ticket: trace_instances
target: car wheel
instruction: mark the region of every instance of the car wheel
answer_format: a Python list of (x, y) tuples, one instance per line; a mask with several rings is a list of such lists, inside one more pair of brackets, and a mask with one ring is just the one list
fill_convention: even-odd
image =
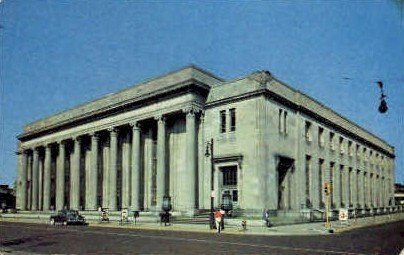
[(55, 225), (55, 221), (52, 217), (52, 219), (50, 219), (50, 223), (51, 225)]

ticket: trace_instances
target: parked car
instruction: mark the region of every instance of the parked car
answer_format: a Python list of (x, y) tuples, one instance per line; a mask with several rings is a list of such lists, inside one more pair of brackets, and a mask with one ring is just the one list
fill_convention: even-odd
[(60, 223), (64, 225), (88, 225), (88, 224), (83, 216), (78, 213), (78, 211), (70, 210), (61, 210), (55, 214), (50, 216), (50, 223), (51, 225), (55, 225), (56, 223)]

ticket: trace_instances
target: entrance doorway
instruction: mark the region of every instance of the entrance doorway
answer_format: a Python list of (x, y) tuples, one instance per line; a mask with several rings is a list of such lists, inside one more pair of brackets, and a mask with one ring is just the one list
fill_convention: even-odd
[(294, 166), (294, 159), (293, 159), (286, 157), (278, 156), (277, 172), (278, 176), (278, 209), (281, 210), (286, 210), (291, 209), (291, 199), (292, 181)]
[(221, 176), (220, 195), (220, 203), (222, 203), (223, 194), (224, 195), (230, 195), (233, 203), (233, 208), (236, 208), (238, 205), (239, 196), (237, 184), (238, 184), (238, 169), (237, 165), (233, 165), (231, 166), (224, 166), (219, 168)]

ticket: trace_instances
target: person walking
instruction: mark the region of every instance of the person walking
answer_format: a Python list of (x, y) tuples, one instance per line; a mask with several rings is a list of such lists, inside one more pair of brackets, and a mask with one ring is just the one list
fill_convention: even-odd
[(217, 229), (217, 233), (220, 233), (221, 232), (221, 228), (222, 214), (220, 209), (218, 209), (214, 212), (215, 224)]

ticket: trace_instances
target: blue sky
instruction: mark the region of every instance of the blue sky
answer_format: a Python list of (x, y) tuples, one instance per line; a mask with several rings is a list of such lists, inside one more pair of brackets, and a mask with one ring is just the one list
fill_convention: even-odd
[[(378, 1), (277, 1), (271, 2), (255, 1), (211, 1), (207, 2), (197, 1), (146, 2), (138, 1), (40, 1), (4, 0), (1, 4), (1, 82), (0, 183), (12, 184), (16, 175), (16, 135), (20, 133), (24, 124), (158, 75), (192, 63), (210, 71), (226, 79), (231, 79), (258, 70), (266, 69), (285, 82), (313, 97), (395, 146), (396, 150), (396, 181), (404, 183), (404, 99), (404, 11), (394, 0)], [(383, 80), (388, 98), (389, 111), (383, 115), (377, 112), (379, 92), (375, 80)]]

